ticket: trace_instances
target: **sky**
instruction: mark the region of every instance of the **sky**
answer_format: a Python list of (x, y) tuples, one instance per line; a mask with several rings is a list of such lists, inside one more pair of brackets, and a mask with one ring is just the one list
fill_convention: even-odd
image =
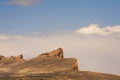
[(74, 57), (78, 59), (79, 66), (80, 70), (92, 71), (99, 72), (110, 73), (120, 75), (120, 48), (119, 50), (120, 44), (120, 15), (119, 17), (120, 11), (120, 1), (118, 0), (0, 0), (0, 55), (8, 56), (12, 55), (16, 55), (23, 54), (26, 60), (34, 57), (44, 52), (48, 52), (54, 49), (61, 47), (64, 49), (64, 53), (65, 57)]

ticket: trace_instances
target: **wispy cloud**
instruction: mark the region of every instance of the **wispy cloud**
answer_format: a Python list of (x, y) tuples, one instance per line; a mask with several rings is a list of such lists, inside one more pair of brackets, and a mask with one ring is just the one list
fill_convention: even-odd
[(33, 32), (32, 34), (37, 36), (42, 34), (40, 33), (42, 32)]
[(37, 3), (42, 0), (10, 0), (6, 3), (11, 4), (13, 4), (26, 6), (32, 5)]
[(83, 27), (75, 31), (75, 33), (87, 35), (104, 35), (102, 36), (110, 35), (114, 35), (112, 34), (116, 35), (114, 34), (120, 34), (120, 25), (112, 26), (107, 26), (102, 28), (98, 26), (100, 25), (96, 24), (90, 24), (89, 26), (85, 27)]
[(0, 40), (14, 40), (23, 38), (23, 36), (21, 35), (10, 35), (0, 34)]

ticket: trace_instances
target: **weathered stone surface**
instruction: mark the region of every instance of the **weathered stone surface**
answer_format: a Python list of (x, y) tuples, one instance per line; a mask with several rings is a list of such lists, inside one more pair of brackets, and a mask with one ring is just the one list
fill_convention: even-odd
[(5, 57), (4, 59), (0, 60), (0, 71), (7, 73), (19, 73), (17, 74), (26, 73), (49, 73), (61, 71), (67, 71), (65, 70), (72, 71), (70, 70), (78, 71), (78, 66), (77, 59), (73, 58), (64, 58), (63, 55), (63, 49), (61, 48), (59, 48), (57, 49), (47, 53), (41, 54), (38, 56), (32, 59), (28, 60), (23, 60), (23, 55), (20, 55), (16, 57), (14, 56), (8, 57), (10, 58)]
[(57, 48), (59, 49), (53, 50), (54, 51), (44, 53), (39, 55), (38, 58), (46, 58), (44, 59), (49, 58), (62, 59), (64, 58), (63, 55), (63, 49), (61, 48)]
[[(5, 56), (0, 55), (0, 60), (4, 61), (5, 60), (9, 60), (8, 61), (11, 59), (18, 60), (23, 59), (23, 55), (13, 56), (7, 57), (3, 57)], [(3, 60), (2, 60), (2, 59), (3, 59)]]

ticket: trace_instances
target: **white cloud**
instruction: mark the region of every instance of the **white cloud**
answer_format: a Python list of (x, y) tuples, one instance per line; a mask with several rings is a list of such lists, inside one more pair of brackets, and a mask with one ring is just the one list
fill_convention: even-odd
[(85, 27), (83, 27), (75, 31), (75, 33), (87, 35), (104, 35), (102, 36), (110, 35), (114, 35), (112, 34), (116, 35), (114, 34), (120, 34), (120, 25), (116, 26), (112, 26), (102, 27), (104, 28), (98, 26), (100, 25), (97, 24), (90, 24), (89, 26)]
[(36, 35), (41, 35), (41, 32), (34, 32), (31, 34)]
[(9, 0), (8, 3), (11, 4), (22, 5), (26, 6), (38, 3), (38, 2), (42, 0)]
[(0, 40), (7, 40), (9, 37), (5, 35), (1, 34), (0, 36)]
[(14, 40), (23, 38), (23, 36), (21, 35), (10, 35), (0, 34), (0, 40)]

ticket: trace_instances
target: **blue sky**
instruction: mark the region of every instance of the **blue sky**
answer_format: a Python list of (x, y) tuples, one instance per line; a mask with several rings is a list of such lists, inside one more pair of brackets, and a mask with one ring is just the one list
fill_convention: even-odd
[(64, 49), (64, 53), (65, 57), (74, 57), (78, 59), (79, 66), (80, 70), (93, 71), (97, 72), (101, 72), (120, 75), (120, 48), (120, 14), (120, 0), (0, 0), (0, 55), (6, 56), (23, 54), (26, 60), (27, 59), (35, 57), (41, 53), (50, 51), (57, 48), (61, 47)]
[(69, 32), (73, 30), (75, 30), (81, 27), (91, 24), (100, 24), (100, 26), (105, 26), (110, 25), (108, 26), (115, 25), (119, 25), (120, 18), (119, 13), (120, 15), (120, 1), (118, 0), (112, 1), (114, 0), (41, 0), (43, 1), (39, 0), (41, 2), (37, 4), (26, 5), (14, 4), (8, 4), (7, 2), (11, 0), (1, 0), (0, 9), (0, 33), (11, 34), (29, 34), (33, 32), (40, 32), (44, 34), (59, 33), (63, 31), (64, 32)]

